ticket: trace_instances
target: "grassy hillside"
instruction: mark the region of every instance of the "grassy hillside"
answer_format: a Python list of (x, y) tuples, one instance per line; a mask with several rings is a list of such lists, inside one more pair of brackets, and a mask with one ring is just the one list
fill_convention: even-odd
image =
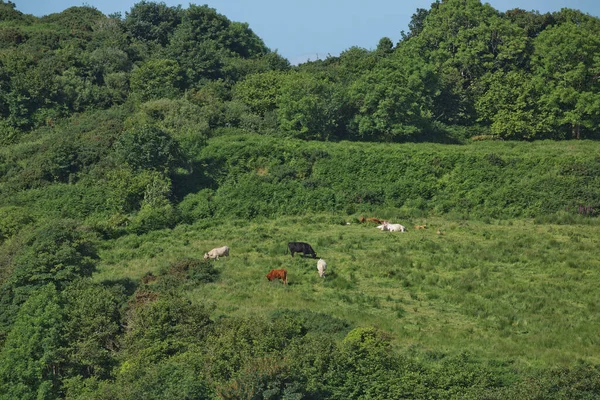
[[(183, 255), (198, 258), (213, 247), (229, 245), (232, 256), (213, 262), (221, 276), (217, 282), (189, 288), (186, 295), (198, 303), (215, 303), (214, 315), (244, 316), (267, 315), (278, 309), (311, 310), (349, 321), (354, 326), (375, 326), (391, 333), (395, 343), (402, 349), (414, 346), (428, 350), (455, 353), (467, 351), (485, 359), (514, 360), (520, 368), (532, 366), (568, 365), (577, 360), (600, 363), (599, 320), (595, 289), (600, 278), (600, 224), (555, 225), (523, 220), (493, 220), (488, 223), (435, 217), (398, 220), (410, 228), (406, 233), (383, 232), (370, 225), (330, 214), (311, 214), (302, 216), (255, 220), (208, 220), (142, 236), (126, 236), (110, 242), (102, 252), (97, 280), (123, 278), (140, 279), (150, 271), (156, 276), (166, 273), (170, 264)], [(328, 264), (328, 277), (320, 280), (316, 268), (316, 260), (285, 255), (287, 241), (308, 241)], [(267, 281), (265, 275), (271, 268), (287, 268), (289, 287)], [(411, 230), (412, 224), (428, 224), (427, 230)]]
[[(234, 22), (207, 6), (172, 7), (143, 0), (122, 17), (85, 6), (40, 18), (19, 13), (14, 3), (0, 1), (0, 197), (0, 399), (191, 399), (596, 399), (600, 390), (599, 308), (596, 293), (599, 280), (600, 143), (587, 140), (599, 137), (598, 68), (600, 19), (569, 9), (543, 15), (516, 9), (501, 13), (478, 1), (448, 0), (413, 14), (410, 30), (397, 45), (383, 37), (374, 51), (353, 47), (335, 57), (294, 66), (263, 44), (246, 23)], [(328, 277), (319, 279), (315, 260), (285, 255), (287, 241), (308, 241), (328, 263)], [(409, 226), (406, 233), (383, 232), (358, 221), (361, 216), (385, 219)], [(217, 261), (202, 260), (205, 251), (224, 244), (231, 248), (231, 256)], [(267, 281), (265, 274), (272, 268), (287, 268), (290, 285)], [(527, 142), (472, 139), (532, 140)]]
[[(168, 398), (187, 389), (191, 398), (244, 398), (250, 393), (294, 393), (297, 398), (586, 398), (597, 392), (600, 345), (596, 289), (600, 276), (600, 223), (596, 216), (599, 172), (598, 144), (591, 141), (518, 143), (494, 141), (455, 145), (418, 144), (326, 143), (237, 134), (214, 137), (184, 167), (176, 165), (168, 176), (151, 169), (110, 169), (111, 163), (89, 165), (67, 182), (22, 181), (29, 167), (46, 166), (50, 151), (28, 153), (25, 143), (1, 150), (4, 160), (19, 160), (20, 169), (5, 161), (0, 260), (3, 293), (0, 325), (4, 344), (0, 356), (7, 367), (0, 368), (3, 383), (34, 374), (26, 360), (47, 358), (65, 374), (41, 379), (54, 384), (56, 397), (135, 399), (152, 391), (154, 398)], [(308, 241), (328, 264), (328, 277), (319, 279), (315, 260), (285, 255), (287, 241)], [(383, 232), (358, 220), (361, 215), (402, 223), (410, 229), (404, 233)], [(203, 252), (222, 245), (231, 247), (231, 256), (217, 261), (202, 261)], [(265, 276), (272, 268), (287, 268), (290, 285), (267, 281)], [(37, 332), (53, 334), (42, 349), (19, 341)], [(108, 150), (107, 160), (119, 158)], [(141, 205), (127, 210), (122, 204)]]

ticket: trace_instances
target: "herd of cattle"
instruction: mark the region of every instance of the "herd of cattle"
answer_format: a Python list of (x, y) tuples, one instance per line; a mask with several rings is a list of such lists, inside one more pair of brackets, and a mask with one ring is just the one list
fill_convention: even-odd
[[(295, 253), (302, 253), (303, 257), (309, 256), (316, 260), (317, 256), (316, 253), (310, 244), (303, 242), (289, 242), (285, 254), (290, 253), (293, 258)], [(406, 232), (406, 227), (400, 224), (393, 224), (387, 221), (376, 218), (366, 218), (362, 217), (358, 220), (362, 223), (369, 222), (380, 224), (376, 227), (382, 231), (399, 232)], [(217, 260), (221, 257), (225, 256), (229, 256), (229, 246), (223, 246), (215, 248), (204, 254), (204, 259), (213, 259)], [(272, 269), (266, 276), (269, 281), (280, 279), (284, 285), (287, 285), (287, 269)], [(321, 278), (324, 278), (327, 266), (326, 261), (320, 258), (317, 263), (317, 270)], [(415, 229), (426, 229), (427, 225), (415, 225)], [(437, 232), (438, 235), (443, 234), (439, 229)]]

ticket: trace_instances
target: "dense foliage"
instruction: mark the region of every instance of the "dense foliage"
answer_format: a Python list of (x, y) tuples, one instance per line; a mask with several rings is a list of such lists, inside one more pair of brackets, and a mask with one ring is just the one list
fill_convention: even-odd
[[(600, 202), (600, 147), (593, 139), (600, 137), (600, 19), (569, 9), (543, 14), (516, 9), (502, 13), (477, 0), (443, 0), (417, 10), (398, 44), (382, 37), (373, 51), (352, 46), (340, 55), (295, 66), (265, 45), (246, 23), (234, 22), (205, 5), (185, 8), (142, 0), (124, 15), (106, 15), (87, 5), (38, 18), (21, 13), (12, 1), (0, 0), (0, 398), (5, 399), (220, 399), (579, 398), (595, 398), (600, 390), (600, 367), (587, 352), (597, 348), (597, 308), (588, 285), (573, 283), (596, 277), (597, 263), (581, 256), (593, 248)], [(516, 341), (526, 325), (510, 309), (514, 298), (527, 300), (524, 314), (568, 313), (575, 306), (568, 333), (591, 321), (590, 328), (578, 335), (574, 358), (556, 365), (539, 363), (532, 367), (453, 348), (398, 345), (392, 329), (374, 328), (373, 319), (334, 317), (331, 308), (320, 311), (314, 300), (321, 291), (331, 303), (373, 308), (383, 316), (382, 303), (397, 300), (376, 296), (387, 287), (411, 297), (415, 316), (424, 297), (461, 309), (461, 318), (476, 318), (484, 329)], [(345, 254), (324, 283), (306, 273), (282, 295), (266, 282), (262, 270), (283, 253), (282, 228), (262, 225), (240, 228), (240, 221), (307, 221), (295, 234), (313, 235), (316, 212), (337, 229), (364, 214), (411, 220), (431, 218), (512, 225), (513, 219), (533, 218), (551, 234), (556, 224), (586, 226), (589, 232), (539, 240), (533, 250), (501, 240), (474, 245), (473, 241), (491, 239), (493, 228), (443, 245), (426, 238), (400, 244), (392, 238), (359, 259), (368, 272), (359, 271), (356, 254), (376, 239), (357, 230), (350, 239), (342, 230), (331, 236), (314, 236), (317, 244)], [(236, 241), (229, 270), (203, 258), (195, 244), (215, 245), (226, 238)], [(298, 302), (266, 313), (250, 301), (268, 290), (267, 300), (280, 306), (291, 292)], [(539, 340), (547, 352), (561, 343), (553, 331)], [(259, 287), (234, 280), (234, 274), (265, 280)], [(391, 310), (396, 322), (411, 312), (396, 303)], [(518, 231), (510, 238), (536, 241), (535, 233)], [(494, 291), (489, 276), (496, 274), (507, 285)], [(570, 297), (565, 300), (547, 296), (548, 286)], [(218, 289), (235, 301), (219, 304)], [(538, 272), (510, 272), (526, 264)], [(549, 276), (538, 271), (550, 263)], [(376, 278), (376, 286), (358, 287)], [(527, 329), (542, 329), (536, 320)]]

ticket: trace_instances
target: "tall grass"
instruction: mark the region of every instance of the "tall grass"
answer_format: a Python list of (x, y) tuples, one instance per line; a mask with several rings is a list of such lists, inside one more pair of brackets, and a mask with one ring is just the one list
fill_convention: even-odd
[[(478, 356), (493, 359), (512, 359), (522, 366), (567, 364), (578, 359), (600, 363), (599, 316), (597, 302), (597, 284), (600, 280), (600, 234), (598, 225), (554, 225), (525, 220), (487, 222), (468, 220), (459, 222), (437, 217), (427, 218), (428, 229), (403, 233), (382, 232), (371, 225), (353, 223), (346, 225), (330, 222), (345, 217), (328, 214), (311, 214), (302, 216), (252, 220), (214, 220), (208, 229), (203, 222), (139, 236), (128, 235), (108, 242), (101, 253), (102, 261), (95, 279), (130, 278), (137, 281), (148, 272), (157, 273), (180, 256), (201, 258), (204, 252), (216, 246), (229, 245), (231, 256), (213, 262), (220, 273), (220, 280), (190, 289), (186, 293), (194, 301), (216, 304), (215, 315), (249, 316), (257, 313), (266, 315), (280, 309), (315, 311), (347, 321), (355, 326), (373, 325), (393, 333), (396, 345), (404, 347), (417, 344), (427, 349), (458, 352), (466, 349)], [(328, 264), (328, 277), (319, 279), (314, 259), (284, 254), (286, 242), (291, 240), (308, 241)], [(268, 281), (264, 276), (271, 268), (287, 268), (289, 285)], [(421, 220), (398, 220), (409, 227)], [(444, 235), (435, 234), (439, 227)]]

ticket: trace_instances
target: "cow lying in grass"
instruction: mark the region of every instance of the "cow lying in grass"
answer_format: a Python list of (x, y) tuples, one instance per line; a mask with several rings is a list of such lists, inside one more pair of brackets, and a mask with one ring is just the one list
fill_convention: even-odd
[(359, 220), (362, 223), (368, 222), (372, 222), (378, 224), (382, 224), (384, 221), (374, 217), (370, 218), (366, 218), (362, 216), (361, 216)]
[(391, 224), (387, 221), (384, 221), (382, 225), (377, 226), (377, 228), (383, 231), (398, 232), (404, 232), (407, 230), (406, 229), (403, 225), (399, 224)]
[(266, 276), (269, 281), (272, 281), (276, 279), (281, 279), (284, 285), (287, 285), (287, 270), (283, 269), (272, 269)]

